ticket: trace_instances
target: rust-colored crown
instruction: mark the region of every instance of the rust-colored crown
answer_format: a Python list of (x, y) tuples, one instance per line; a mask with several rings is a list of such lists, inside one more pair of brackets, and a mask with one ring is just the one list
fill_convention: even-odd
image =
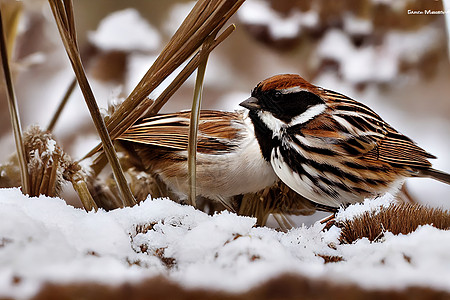
[(319, 88), (308, 82), (300, 76), (295, 74), (279, 74), (281, 75), (276, 75), (266, 79), (259, 83), (258, 86), (262, 91), (287, 89), (295, 87), (299, 87), (302, 89), (308, 90), (312, 92)]

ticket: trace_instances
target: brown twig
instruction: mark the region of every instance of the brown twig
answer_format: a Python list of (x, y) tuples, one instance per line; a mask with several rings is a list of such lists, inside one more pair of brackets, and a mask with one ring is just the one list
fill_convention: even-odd
[[(124, 102), (118, 108), (107, 121), (107, 127), (113, 140), (124, 132), (145, 112), (155, 114), (169, 98), (165, 96), (173, 94), (174, 90), (166, 92), (164, 97), (159, 96), (160, 101), (153, 102), (146, 97), (158, 86), (177, 68), (191, 56), (206, 40), (213, 33), (217, 33), (242, 4), (245, 0), (199, 0), (154, 63)], [(185, 67), (185, 74), (176, 78), (182, 81), (172, 85), (169, 89), (178, 88), (199, 65), (199, 54), (197, 53), (190, 61), (191, 65)], [(234, 27), (229, 27), (225, 32), (221, 34), (206, 52), (210, 52), (233, 31)], [(90, 157), (102, 148), (98, 146), (85, 156)]]
[(12, 80), (11, 71), (9, 65), (9, 61), (8, 57), (6, 39), (3, 24), (1, 10), (0, 12), (0, 29), (1, 33), (0, 42), (1, 57), (4, 73), (5, 80), (7, 89), (7, 93), (8, 103), (14, 135), (17, 153), (19, 161), (21, 178), (22, 188), (22, 192), (25, 194), (29, 194), (29, 186), (30, 182), (27, 163), (22, 131), (18, 109), (17, 101)]
[[(199, 50), (184, 68), (171, 83), (160, 95), (152, 104), (148, 110), (147, 116), (156, 115), (170, 98), (175, 92), (194, 71), (198, 67), (200, 63), (200, 52)], [(205, 49), (202, 49), (205, 55), (210, 53), (213, 50), (221, 43), (234, 31), (236, 27), (232, 24), (219, 35), (209, 47), (205, 47)]]
[(197, 76), (195, 85), (189, 126), (188, 147), (188, 158), (187, 156), (189, 185), (190, 190), (189, 197), (189, 201), (192, 206), (196, 207), (196, 164), (197, 142), (200, 114), (204, 77), (209, 53), (202, 50), (209, 47), (214, 41), (215, 35), (211, 35), (207, 40), (200, 51), (200, 63), (197, 70)]
[(63, 110), (74, 90), (76, 86), (77, 82), (76, 78), (74, 78), (66, 90), (65, 94), (64, 94), (63, 98), (58, 106), (58, 107), (53, 116), (47, 128), (47, 131), (53, 131), (54, 127), (60, 116)]
[(83, 68), (77, 44), (72, 2), (71, 0), (49, 0), (50, 5), (58, 27), (62, 40), (82, 92), (91, 115), (93, 121), (101, 140), (104, 151), (112, 169), (124, 206), (133, 206), (136, 202), (127, 183), (109, 135), (90, 86)]

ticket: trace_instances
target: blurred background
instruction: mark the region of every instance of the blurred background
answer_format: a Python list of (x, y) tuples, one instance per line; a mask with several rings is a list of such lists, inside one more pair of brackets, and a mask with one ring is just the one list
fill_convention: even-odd
[[(247, 97), (254, 86), (260, 81), (272, 75), (283, 73), (297, 73), (314, 84), (337, 91), (367, 104), (398, 130), (415, 140), (419, 145), (439, 158), (433, 162), (435, 167), (450, 173), (450, 71), (445, 9), (441, 0), (341, 0), (247, 0), (232, 19), (238, 29), (212, 53), (207, 67), (202, 107), (226, 110), (239, 109), (238, 104)], [(108, 105), (126, 97), (150, 66), (195, 2), (170, 0), (75, 0), (74, 5), (80, 49), (95, 94), (100, 106), (106, 111)], [(63, 94), (74, 77), (47, 2), (34, 0), (19, 2), (24, 7), (18, 28), (18, 37), (12, 57), (15, 83), (23, 127), (33, 124), (46, 128)], [(99, 142), (80, 91), (76, 89), (54, 130), (57, 140), (74, 159), (79, 158)], [(426, 179), (410, 179), (407, 183), (412, 195), (421, 203), (450, 208), (450, 186)], [(3, 81), (0, 97), (0, 154), (3, 161), (14, 151), (14, 147)], [(162, 110), (170, 112), (191, 108), (194, 78), (190, 78)], [(151, 96), (155, 96), (163, 89), (159, 88)], [(5, 3), (17, 1), (1, 1), (2, 7)]]

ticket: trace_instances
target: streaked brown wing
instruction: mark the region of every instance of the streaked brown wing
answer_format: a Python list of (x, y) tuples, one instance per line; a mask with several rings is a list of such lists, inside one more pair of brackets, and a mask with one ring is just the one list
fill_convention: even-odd
[[(382, 128), (378, 130), (369, 129), (366, 125), (367, 121), (361, 118), (359, 126), (362, 129), (355, 131), (348, 121), (350, 119), (346, 116), (337, 116), (329, 114), (323, 114), (310, 122), (298, 130), (296, 143), (301, 143), (303, 135), (305, 142), (300, 146), (314, 152), (323, 154), (327, 153), (332, 156), (334, 155), (349, 156), (361, 156), (377, 148), (386, 135)], [(352, 122), (356, 122), (356, 118), (352, 116)]]
[[(141, 144), (149, 145), (182, 151), (187, 149), (188, 141), (190, 111), (175, 113), (158, 115), (154, 117), (144, 119), (139, 121), (123, 134), (119, 139)], [(198, 137), (198, 152), (202, 153), (217, 154), (228, 151), (237, 146), (240, 138), (238, 126), (235, 125), (243, 120), (241, 113), (235, 112), (228, 112), (208, 110), (202, 110), (200, 114), (200, 119)]]
[(414, 142), (407, 137), (399, 133), (392, 128), (388, 128), (388, 132), (385, 138), (379, 143), (378, 147), (369, 153), (368, 152), (367, 158), (375, 159), (397, 165), (424, 168), (428, 168), (432, 166), (428, 159), (436, 158), (436, 157), (415, 144)]
[(416, 145), (412, 140), (398, 132), (385, 122), (372, 110), (363, 104), (338, 93), (327, 90), (329, 111), (310, 122), (300, 130), (301, 134), (306, 138), (315, 142), (317, 148), (325, 149), (331, 153), (365, 158), (378, 161), (386, 162), (403, 166), (418, 167), (430, 167), (431, 165), (428, 159), (435, 157)]

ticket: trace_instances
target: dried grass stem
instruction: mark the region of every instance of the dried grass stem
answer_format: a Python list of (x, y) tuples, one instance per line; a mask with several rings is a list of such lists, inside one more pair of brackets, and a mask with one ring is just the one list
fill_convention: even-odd
[(23, 141), (22, 127), (21, 127), (16, 96), (14, 90), (8, 56), (6, 40), (1, 11), (0, 12), (0, 29), (1, 33), (0, 42), (1, 57), (4, 73), (7, 90), (8, 105), (11, 118), (12, 126), (14, 134), (16, 149), (18, 156), (19, 161), (21, 178), (22, 188), (22, 192), (25, 194), (29, 194), (30, 189), (29, 185), (30, 181), (24, 144)]
[(101, 140), (104, 151), (112, 169), (124, 206), (133, 206), (136, 202), (127, 183), (108, 132), (102, 117), (93, 93), (86, 76), (81, 60), (76, 40), (76, 34), (74, 22), (72, 0), (49, 0), (50, 5), (54, 16), (63, 42), (87, 105), (93, 121)]

